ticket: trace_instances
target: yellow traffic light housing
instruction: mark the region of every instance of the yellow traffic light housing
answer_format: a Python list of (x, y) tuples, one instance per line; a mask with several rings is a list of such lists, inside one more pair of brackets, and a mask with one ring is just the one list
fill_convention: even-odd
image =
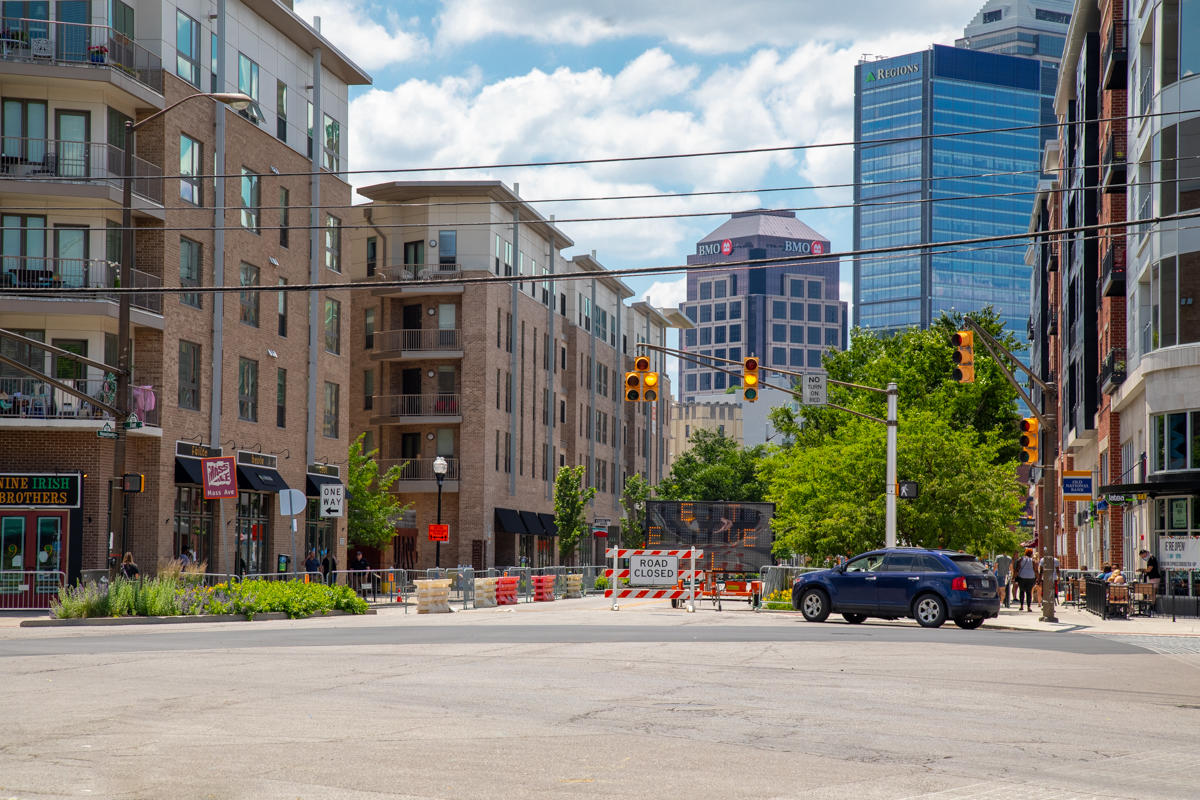
[(956, 348), (952, 358), (955, 365), (953, 371), (953, 378), (959, 383), (975, 383), (975, 368), (973, 344), (973, 332), (968, 330), (961, 330), (952, 335), (951, 342)]
[(1023, 449), (1020, 459), (1023, 463), (1038, 464), (1039, 456), (1039, 423), (1037, 417), (1023, 418), (1020, 424), (1021, 433), (1019, 441)]
[(626, 372), (624, 381), (625, 389), (625, 397), (626, 401), (635, 402), (641, 400), (642, 388), (642, 382), (641, 375), (637, 372)]
[(644, 372), (642, 375), (642, 381), (644, 388), (642, 395), (642, 400), (649, 402), (657, 401), (659, 389), (659, 373), (655, 372)]
[(645, 372), (649, 371), (651, 367), (651, 363), (648, 356), (643, 355), (635, 358), (634, 366), (634, 370), (638, 372)]
[(759, 361), (757, 357), (750, 356), (743, 360), (742, 392), (744, 401), (749, 402), (755, 402), (758, 398), (760, 386), (759, 373)]

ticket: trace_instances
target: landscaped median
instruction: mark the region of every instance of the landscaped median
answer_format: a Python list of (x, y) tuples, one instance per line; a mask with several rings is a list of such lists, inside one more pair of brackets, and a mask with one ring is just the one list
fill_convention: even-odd
[(241, 580), (205, 586), (185, 577), (168, 576), (132, 581), (118, 578), (106, 586), (93, 584), (62, 588), (50, 608), (50, 617), (55, 620), (158, 618), (184, 617), (190, 620), (225, 618), (252, 619), (259, 615), (278, 614), (294, 619), (334, 613), (368, 614), (368, 603), (350, 587), (292, 580)]

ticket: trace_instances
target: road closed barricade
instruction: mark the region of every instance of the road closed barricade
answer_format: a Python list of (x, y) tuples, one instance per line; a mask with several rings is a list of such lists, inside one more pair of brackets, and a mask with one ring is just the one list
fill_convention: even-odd
[(516, 605), (518, 601), (517, 593), (520, 576), (513, 575), (497, 578), (496, 601), (498, 605)]
[(555, 601), (555, 585), (556, 575), (540, 575), (532, 576), (533, 594), (533, 598), (535, 602)]
[[(695, 608), (696, 586), (704, 577), (703, 571), (695, 568), (697, 559), (703, 557), (703, 551), (694, 548), (671, 550), (656, 550), (609, 548), (605, 555), (613, 559), (613, 567), (605, 572), (610, 584), (604, 595), (612, 600), (612, 610), (619, 610), (617, 598), (688, 600), (687, 609), (692, 612)], [(628, 559), (628, 567), (624, 569), (617, 568), (619, 559)], [(687, 568), (680, 569), (680, 559), (686, 560)], [(628, 588), (613, 588), (628, 583)]]
[(450, 613), (449, 605), (450, 579), (415, 580), (418, 605), (418, 614), (437, 613)]
[(500, 579), (494, 577), (474, 578), (474, 608), (490, 608), (497, 605), (497, 584)]

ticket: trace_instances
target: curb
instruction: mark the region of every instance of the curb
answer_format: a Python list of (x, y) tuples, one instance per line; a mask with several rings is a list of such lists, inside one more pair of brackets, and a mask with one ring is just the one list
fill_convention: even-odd
[[(19, 627), (55, 627), (184, 624), (232, 622), (274, 621), (290, 619), (285, 612), (269, 612), (257, 614), (251, 619), (239, 614), (217, 615), (185, 615), (165, 617), (114, 617), (22, 620)], [(307, 617), (301, 617), (296, 619), (315, 619), (334, 616), (363, 616), (339, 610), (335, 610)], [(366, 615), (373, 615), (377, 613), (375, 608), (367, 608)]]

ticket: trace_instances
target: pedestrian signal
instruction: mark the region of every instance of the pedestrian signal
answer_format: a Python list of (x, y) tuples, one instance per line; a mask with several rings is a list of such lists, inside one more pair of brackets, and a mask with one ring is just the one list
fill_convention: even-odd
[(951, 342), (956, 348), (952, 358), (954, 363), (953, 374), (954, 380), (961, 383), (975, 383), (975, 367), (973, 347), (973, 332), (968, 330), (961, 330), (952, 335)]
[(1019, 440), (1023, 450), (1020, 459), (1022, 463), (1029, 463), (1036, 464), (1039, 459), (1039, 423), (1036, 417), (1023, 418), (1020, 424), (1021, 434)]
[(759, 372), (759, 360), (754, 356), (744, 358), (743, 365), (742, 388), (743, 398), (745, 402), (755, 402), (758, 398), (760, 384), (758, 370)]

